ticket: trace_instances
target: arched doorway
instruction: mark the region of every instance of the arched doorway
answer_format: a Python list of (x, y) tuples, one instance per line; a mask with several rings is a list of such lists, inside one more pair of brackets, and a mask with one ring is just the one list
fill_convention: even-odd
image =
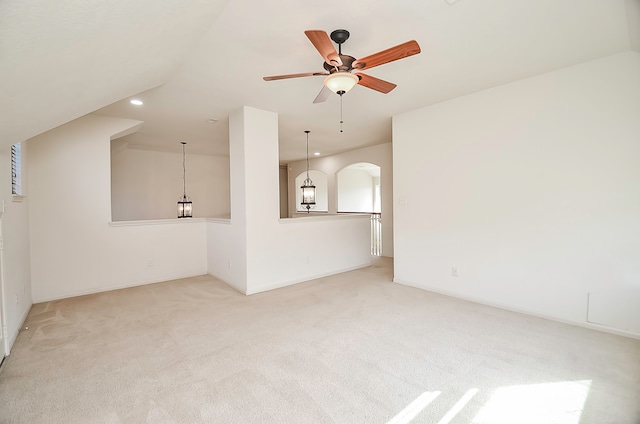
[(347, 166), (343, 168), (336, 174), (337, 182), (337, 209), (338, 213), (366, 213), (371, 214), (371, 254), (379, 257), (382, 253), (382, 232), (381, 201), (380, 166), (366, 162), (359, 162)]

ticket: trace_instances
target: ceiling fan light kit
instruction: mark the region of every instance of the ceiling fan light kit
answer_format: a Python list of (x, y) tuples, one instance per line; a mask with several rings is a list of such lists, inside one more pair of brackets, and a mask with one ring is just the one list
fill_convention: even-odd
[(323, 84), (333, 92), (337, 94), (343, 94), (347, 92), (352, 88), (359, 82), (359, 78), (355, 75), (347, 72), (336, 72), (326, 77)]

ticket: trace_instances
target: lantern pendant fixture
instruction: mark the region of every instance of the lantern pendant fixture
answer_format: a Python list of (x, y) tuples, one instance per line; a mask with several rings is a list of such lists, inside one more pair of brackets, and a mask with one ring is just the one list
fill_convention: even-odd
[(191, 199), (186, 194), (186, 171), (185, 148), (186, 142), (181, 140), (182, 147), (183, 169), (183, 193), (182, 197), (178, 200), (177, 204), (178, 212), (178, 218), (191, 218), (193, 209)]
[(311, 206), (315, 206), (316, 188), (309, 176), (309, 151), (308, 147), (309, 145), (308, 140), (310, 131), (305, 129), (306, 137), (306, 178), (303, 183), (301, 187), (302, 193), (302, 200), (301, 205), (307, 208), (307, 213), (310, 213)]

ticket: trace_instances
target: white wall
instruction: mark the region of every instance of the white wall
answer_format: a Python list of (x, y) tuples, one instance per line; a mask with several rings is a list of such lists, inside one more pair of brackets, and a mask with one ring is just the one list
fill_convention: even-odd
[(227, 222), (220, 220), (207, 222), (207, 253), (208, 273), (222, 280), (242, 293), (247, 293), (247, 195), (246, 178), (247, 169), (253, 165), (247, 162), (245, 153), (246, 147), (244, 142), (245, 134), (245, 124), (244, 107), (233, 112), (229, 118), (230, 185), (231, 219)]
[[(28, 210), (29, 198), (27, 168), (28, 147), (23, 142), (22, 149), (22, 174), (23, 199), (14, 198), (11, 193), (11, 159), (10, 146), (0, 149), (0, 202), (4, 202), (4, 214), (0, 204), (0, 235), (3, 241), (3, 248), (0, 252), (1, 258), (1, 275), (5, 301), (5, 319), (3, 323), (7, 328), (7, 340), (9, 349), (13, 344), (32, 304), (30, 268)], [(0, 358), (4, 349), (0, 347)]]
[[(278, 119), (275, 113), (245, 107), (244, 112), (245, 125), (244, 140), (245, 162), (252, 165), (245, 168), (247, 213), (247, 293), (254, 293), (318, 277), (369, 265), (371, 261), (370, 252), (370, 226), (368, 217), (349, 220), (332, 217), (319, 222), (301, 221), (297, 224), (288, 224), (292, 219), (279, 220), (278, 171)], [(240, 141), (232, 138), (231, 143)]]
[(369, 239), (370, 224), (368, 217), (311, 217), (307, 219), (279, 219), (278, 121), (275, 113), (244, 107), (230, 114), (231, 210), (231, 219), (229, 223), (211, 221), (207, 223), (208, 260), (209, 272), (247, 295), (369, 265), (371, 261)]
[(313, 216), (284, 219), (265, 223), (261, 232), (254, 240), (253, 255), (255, 267), (251, 269), (252, 282), (247, 293), (255, 293), (371, 265), (370, 219), (367, 215), (361, 216)]
[[(392, 149), (391, 143), (385, 143), (379, 145), (358, 149), (340, 154), (310, 159), (310, 168), (320, 170), (327, 175), (329, 200), (329, 214), (337, 214), (337, 172), (349, 165), (361, 162), (367, 162), (380, 166), (380, 179), (382, 203), (381, 207), (382, 219), (382, 226), (383, 256), (394, 257), (393, 244), (393, 172)], [(296, 188), (292, 177), (306, 169), (306, 160), (289, 163), (289, 216), (295, 216), (296, 207), (291, 199), (295, 199), (295, 192)]]
[[(393, 120), (395, 267), (395, 281), (492, 304), (586, 325), (588, 320), (634, 334), (640, 334), (640, 64), (640, 53), (627, 52), (465, 96), (397, 116)], [(598, 308), (597, 315), (587, 309), (588, 295)], [(452, 266), (457, 268), (460, 276), (452, 277)]]
[[(156, 219), (168, 219), (175, 218), (177, 213), (176, 203), (183, 192), (183, 175), (181, 145), (176, 140), (176, 152), (145, 150), (129, 146), (125, 137), (112, 141), (111, 162), (112, 216), (113, 221)], [(194, 205), (193, 217), (228, 217), (230, 211), (229, 188), (229, 158), (225, 157), (190, 153), (188, 144), (186, 145), (186, 190)]]
[(31, 250), (31, 273), (33, 296), (35, 302), (184, 277), (207, 274), (205, 224), (203, 220), (171, 220), (160, 222), (145, 222), (134, 225), (111, 226), (110, 151), (110, 138), (134, 126), (139, 125), (139, 121), (88, 115), (28, 140), (29, 217)]
[(245, 231), (238, 221), (215, 219), (207, 219), (206, 231), (207, 247), (207, 273), (218, 278), (237, 290), (242, 293), (246, 293), (246, 246)]
[[(327, 222), (293, 226), (281, 225), (279, 218), (277, 137), (277, 115), (251, 108), (241, 108), (230, 119), (231, 191), (231, 219), (154, 220), (110, 222), (110, 139), (138, 125), (138, 121), (89, 115), (29, 140), (29, 210), (33, 298), (36, 302), (203, 274), (210, 272), (244, 293), (254, 293), (370, 264), (368, 219), (338, 219)], [(314, 259), (303, 266), (297, 255), (301, 231), (317, 241), (312, 251)]]

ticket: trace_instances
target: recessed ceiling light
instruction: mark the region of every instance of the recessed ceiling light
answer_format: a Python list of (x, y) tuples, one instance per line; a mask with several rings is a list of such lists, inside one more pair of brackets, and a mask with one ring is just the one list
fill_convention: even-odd
[(208, 120), (207, 118), (207, 123), (217, 123), (218, 121), (218, 119), (214, 118), (209, 118)]
[(320, 154), (320, 152), (315, 152), (314, 154), (315, 156), (319, 156)]
[(137, 106), (143, 105), (143, 102), (141, 100), (137, 99), (132, 99), (131, 98), (130, 103)]

